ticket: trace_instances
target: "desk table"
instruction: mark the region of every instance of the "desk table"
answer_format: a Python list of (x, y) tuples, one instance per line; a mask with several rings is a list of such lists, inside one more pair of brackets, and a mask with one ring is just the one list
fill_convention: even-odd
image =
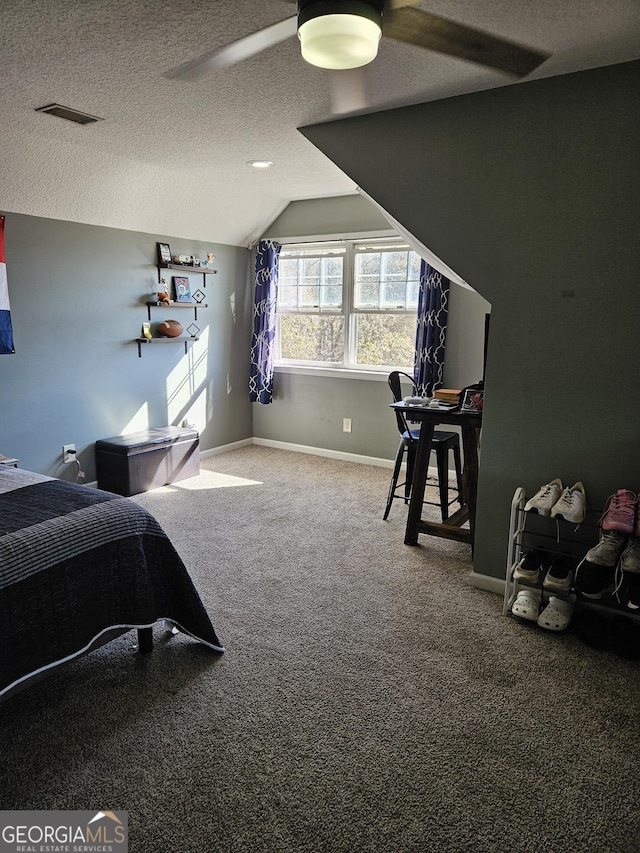
[[(474, 540), (478, 469), (477, 430), (482, 426), (482, 412), (464, 412), (459, 409), (447, 410), (393, 403), (391, 408), (402, 411), (407, 419), (421, 424), (416, 454), (404, 543), (408, 545), (417, 545), (419, 532), (473, 544)], [(460, 508), (441, 523), (422, 520), (422, 510), (434, 429), (438, 424), (455, 425), (461, 428), (464, 463), (463, 479), (466, 485)], [(467, 520), (470, 524), (468, 529), (461, 527)]]

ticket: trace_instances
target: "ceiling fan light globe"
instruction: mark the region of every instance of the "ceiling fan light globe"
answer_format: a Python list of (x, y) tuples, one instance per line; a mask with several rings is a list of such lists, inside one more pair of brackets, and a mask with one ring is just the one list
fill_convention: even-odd
[(314, 66), (332, 70), (356, 68), (368, 64), (376, 57), (381, 36), (381, 27), (370, 19), (353, 14), (330, 14), (312, 18), (299, 26), (298, 34), (301, 44), (301, 52), (304, 59)]

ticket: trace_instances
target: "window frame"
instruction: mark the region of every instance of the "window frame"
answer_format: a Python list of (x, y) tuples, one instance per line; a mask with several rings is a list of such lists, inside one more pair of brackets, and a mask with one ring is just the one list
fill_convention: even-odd
[[(387, 236), (374, 236), (328, 240), (298, 241), (282, 245), (281, 252), (311, 252), (314, 248), (320, 251), (343, 248), (343, 299), (341, 309), (333, 310), (317, 308), (308, 311), (276, 309), (276, 331), (274, 353), (274, 366), (277, 371), (289, 373), (312, 373), (316, 375), (332, 374), (357, 378), (385, 378), (391, 370), (413, 370), (413, 364), (369, 365), (356, 363), (357, 339), (357, 319), (359, 314), (367, 315), (376, 314), (385, 316), (410, 315), (414, 317), (417, 325), (417, 307), (411, 306), (403, 309), (387, 308), (355, 307), (355, 268), (356, 254), (363, 254), (359, 247), (401, 249), (406, 251), (409, 259), (412, 253), (419, 256), (411, 246), (397, 234)], [(281, 316), (287, 315), (320, 317), (324, 315), (343, 316), (345, 338), (343, 362), (326, 362), (306, 360), (283, 359), (281, 355)]]

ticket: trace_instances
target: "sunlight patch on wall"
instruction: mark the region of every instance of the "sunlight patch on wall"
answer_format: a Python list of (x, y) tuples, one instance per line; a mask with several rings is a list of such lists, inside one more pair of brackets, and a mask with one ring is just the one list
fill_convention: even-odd
[(209, 328), (208, 325), (200, 334), (200, 340), (191, 344), (187, 353), (178, 363), (168, 376), (166, 381), (168, 422), (180, 426), (185, 419), (196, 426), (199, 432), (203, 431), (207, 422), (205, 388), (206, 390)]
[(146, 401), (123, 428), (120, 434), (125, 435), (129, 433), (141, 431), (149, 429), (150, 422), (149, 417), (148, 403)]

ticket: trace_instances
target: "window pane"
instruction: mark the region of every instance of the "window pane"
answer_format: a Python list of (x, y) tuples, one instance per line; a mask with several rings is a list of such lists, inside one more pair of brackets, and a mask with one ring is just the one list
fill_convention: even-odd
[(283, 315), (280, 319), (281, 347), (281, 358), (289, 360), (301, 360), (331, 363), (342, 363), (344, 356), (344, 316), (309, 316)]
[(420, 273), (421, 259), (419, 255), (415, 252), (410, 252), (410, 267), (409, 278), (419, 280)]
[(342, 282), (343, 268), (343, 257), (332, 257), (325, 259), (325, 268), (327, 277), (338, 277)]
[(380, 274), (380, 253), (363, 253), (356, 256), (355, 273), (357, 280), (363, 276), (370, 275), (374, 275), (377, 279)]
[(340, 278), (340, 283), (336, 285), (330, 285), (322, 287), (321, 292), (321, 307), (326, 308), (340, 309), (342, 306), (343, 290)]
[(277, 300), (278, 308), (284, 310), (293, 310), (297, 309), (297, 287), (285, 286), (279, 280), (277, 290)]
[(298, 261), (295, 259), (284, 259), (280, 258), (278, 265), (278, 279), (280, 283), (285, 279), (291, 279), (295, 282), (297, 280), (298, 268)]
[(411, 366), (414, 361), (416, 318), (410, 315), (357, 314), (357, 352), (356, 361), (358, 365), (385, 366)]
[(419, 280), (409, 282), (408, 291), (408, 301), (407, 308), (417, 308), (418, 303), (419, 287)]
[(301, 260), (301, 278), (306, 280), (311, 279), (317, 282), (320, 272), (320, 259), (315, 258)]
[(373, 282), (362, 282), (356, 286), (355, 303), (355, 307), (372, 308), (379, 308), (379, 283), (377, 280)]
[(407, 280), (407, 252), (391, 252), (383, 254), (382, 263), (383, 272), (381, 277), (384, 279), (403, 280)]
[(316, 249), (308, 251), (310, 256), (286, 257), (281, 252), (278, 281), (278, 312), (289, 313), (297, 310), (306, 312), (328, 310), (333, 312), (343, 310), (343, 282), (344, 250), (340, 250), (341, 254), (335, 255), (324, 255)]
[(301, 285), (299, 288), (299, 307), (302, 309), (315, 308), (319, 308), (319, 294), (320, 288), (317, 286), (305, 286)]
[(381, 307), (390, 308), (404, 308), (406, 299), (406, 281), (402, 280), (401, 282), (395, 283), (386, 283), (384, 287), (384, 300)]

